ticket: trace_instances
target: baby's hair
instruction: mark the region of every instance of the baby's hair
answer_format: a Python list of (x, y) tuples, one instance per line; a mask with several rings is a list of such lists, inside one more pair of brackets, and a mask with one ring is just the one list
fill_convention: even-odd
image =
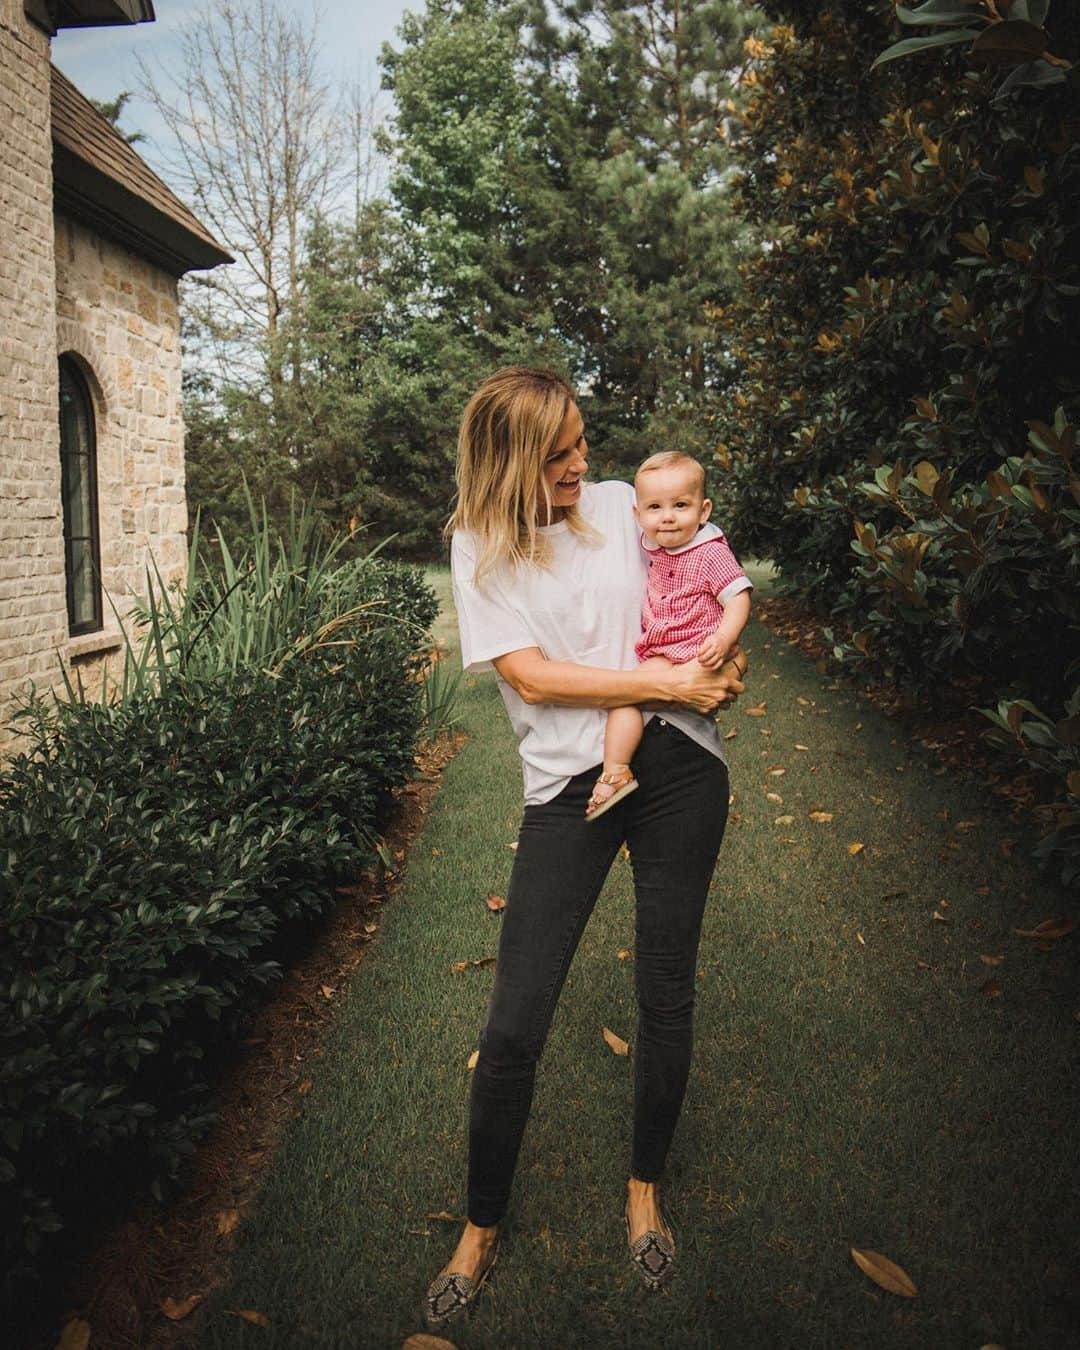
[(690, 466), (696, 471), (697, 485), (702, 494), (705, 495), (706, 479), (704, 467), (691, 456), (681, 451), (666, 451), (653, 454), (643, 461), (635, 475), (635, 486), (640, 477), (647, 472), (679, 466)]

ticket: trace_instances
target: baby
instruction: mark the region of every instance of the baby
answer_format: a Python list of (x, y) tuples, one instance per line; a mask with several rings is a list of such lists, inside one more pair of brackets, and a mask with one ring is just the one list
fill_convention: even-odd
[[(678, 664), (695, 659), (711, 669), (719, 669), (732, 658), (749, 617), (752, 584), (739, 565), (719, 528), (708, 522), (712, 504), (705, 494), (705, 475), (702, 466), (687, 454), (671, 451), (655, 454), (644, 461), (635, 475), (635, 515), (642, 531), (642, 546), (649, 559), (648, 582), (636, 652), (640, 663)], [(643, 734), (643, 717), (635, 706), (611, 709), (606, 724), (603, 768), (586, 808), (586, 819), (594, 820), (639, 786), (629, 766)], [(742, 678), (746, 658), (730, 671)]]

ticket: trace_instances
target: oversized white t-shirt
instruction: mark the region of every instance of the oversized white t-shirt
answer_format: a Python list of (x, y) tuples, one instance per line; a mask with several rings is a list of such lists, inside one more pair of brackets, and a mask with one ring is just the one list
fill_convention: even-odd
[[(562, 521), (540, 529), (551, 547), (550, 567), (499, 565), (477, 586), (474, 581), (476, 546), (468, 532), (458, 530), (452, 538), (451, 563), (454, 596), (460, 629), (463, 667), (470, 672), (490, 671), (493, 659), (522, 648), (539, 647), (546, 658), (608, 669), (630, 669), (637, 665), (635, 650), (648, 569), (632, 507), (634, 492), (627, 482), (583, 483), (578, 511), (603, 537), (598, 546), (580, 538)], [(510, 684), (497, 676), (499, 688), (518, 742), (523, 765), (526, 806), (554, 799), (573, 775), (602, 764), (606, 710), (524, 702)], [(724, 762), (723, 741), (714, 720), (687, 710), (669, 710), (662, 716)]]

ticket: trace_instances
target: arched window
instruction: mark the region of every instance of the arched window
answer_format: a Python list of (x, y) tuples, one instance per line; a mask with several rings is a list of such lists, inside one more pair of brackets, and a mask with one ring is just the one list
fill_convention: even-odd
[(72, 636), (100, 630), (103, 626), (100, 578), (100, 541), (98, 519), (96, 434), (92, 399), (85, 380), (75, 362), (69, 357), (60, 357), (60, 424), (61, 486), (63, 506), (67, 603), (69, 631)]

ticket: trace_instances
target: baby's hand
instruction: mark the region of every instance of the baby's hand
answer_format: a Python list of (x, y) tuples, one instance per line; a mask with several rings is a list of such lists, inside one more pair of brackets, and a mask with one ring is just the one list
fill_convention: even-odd
[(730, 651), (734, 645), (715, 632), (705, 640), (698, 652), (697, 659), (700, 664), (710, 669), (719, 669), (727, 659)]

